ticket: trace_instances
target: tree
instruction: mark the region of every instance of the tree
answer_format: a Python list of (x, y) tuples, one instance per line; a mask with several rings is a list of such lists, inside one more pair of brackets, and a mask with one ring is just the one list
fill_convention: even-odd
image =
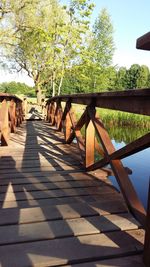
[(126, 81), (127, 75), (127, 71), (126, 67), (120, 67), (118, 71), (117, 70), (116, 82), (115, 89), (118, 90), (122, 90), (126, 88), (127, 88), (127, 79)]
[(148, 83), (149, 75), (150, 75), (149, 68), (147, 66), (143, 65), (141, 65), (139, 70), (137, 80), (137, 88), (144, 88), (148, 87)]
[(29, 86), (24, 83), (16, 82), (12, 81), (14, 82), (4, 82), (0, 84), (0, 92), (8, 93), (13, 94), (22, 94), (28, 96), (35, 96), (35, 92), (34, 88)]
[(57, 0), (35, 0), (31, 1), (23, 0), (24, 1), (17, 0), (16, 4), (10, 5), (13, 20), (12, 23), (15, 30), (15, 41), (13, 44), (14, 49), (8, 50), (8, 55), (14, 63), (15, 68), (19, 71), (25, 69), (30, 77), (34, 80), (38, 101), (40, 104), (41, 94), (41, 89), (49, 84), (50, 90), (53, 96), (56, 94), (56, 87), (59, 95), (61, 88), (66, 67), (71, 66), (77, 59), (83, 45), (84, 36), (89, 27), (89, 22), (88, 17), (90, 16), (93, 6), (89, 0), (72, 0), (69, 6), (61, 6)]
[[(101, 91), (107, 88), (109, 80), (107, 75), (108, 71), (108, 69), (107, 69), (111, 64), (114, 51), (113, 31), (113, 27), (110, 18), (109, 14), (108, 14), (106, 9), (102, 9), (99, 15), (94, 24), (92, 34), (90, 35), (89, 36), (87, 45), (86, 50), (84, 53), (83, 60), (83, 65), (85, 66), (83, 70), (86, 74), (89, 79), (90, 76), (90, 80), (89, 85), (90, 91), (94, 92)], [(86, 71), (84, 70), (86, 67)]]
[(137, 80), (139, 75), (140, 65), (136, 64), (133, 64), (127, 72), (126, 76), (127, 84), (127, 88), (129, 89), (133, 89), (137, 88)]
[(113, 32), (113, 26), (111, 22), (110, 17), (106, 9), (102, 9), (98, 17), (95, 22), (93, 32), (93, 39), (92, 44), (94, 52), (94, 56), (93, 61), (97, 63), (99, 66), (104, 67), (110, 66), (112, 62), (112, 58), (114, 53), (114, 49)]

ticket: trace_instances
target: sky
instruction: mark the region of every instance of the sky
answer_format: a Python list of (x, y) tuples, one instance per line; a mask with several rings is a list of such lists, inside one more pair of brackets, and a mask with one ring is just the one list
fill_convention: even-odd
[(136, 63), (141, 65), (144, 64), (150, 67), (150, 51), (136, 50), (136, 39), (141, 36), (150, 31), (150, 21), (149, 17), (150, 5), (150, 1), (148, 0), (141, 1), (135, 0), (94, 0), (96, 6), (93, 15), (93, 19), (95, 18), (102, 8), (107, 8), (108, 12), (111, 17), (111, 19), (114, 29), (114, 40), (116, 49), (113, 60), (113, 64), (120, 66), (126, 66), (128, 69), (132, 64)]
[[(115, 48), (116, 48), (113, 59), (113, 64), (119, 66), (117, 67), (124, 66), (128, 68), (135, 63), (142, 65), (142, 64), (147, 65), (150, 69), (150, 51), (144, 51), (136, 49), (136, 39), (141, 36), (150, 31), (150, 21), (149, 17), (150, 5), (150, 1), (148, 0), (140, 1), (142, 0), (92, 0), (95, 4), (95, 8), (92, 17), (92, 21), (93, 23), (102, 8), (106, 8), (111, 18), (114, 30), (114, 36)], [(27, 83), (29, 85), (33, 86), (33, 82), (27, 75), (15, 74), (10, 74), (3, 71), (0, 74), (0, 82), (14, 80)], [(69, 0), (64, 0), (65, 2), (69, 2)]]

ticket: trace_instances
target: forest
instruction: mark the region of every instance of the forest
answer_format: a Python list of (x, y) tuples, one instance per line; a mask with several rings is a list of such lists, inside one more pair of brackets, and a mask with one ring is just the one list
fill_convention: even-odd
[[(85, 92), (91, 92), (114, 91), (127, 89), (146, 88), (150, 86), (150, 72), (148, 67), (144, 65), (133, 64), (129, 69), (122, 67), (114, 66), (112, 62), (115, 49), (114, 37), (114, 30), (110, 15), (105, 8), (100, 11), (98, 16), (93, 23), (91, 17), (94, 7), (94, 3), (90, 0), (70, 0), (68, 4), (64, 4), (64, 1), (50, 0), (1, 0), (0, 7), (0, 51), (1, 55), (0, 60), (1, 68), (21, 72), (25, 71), (33, 80), (35, 85), (34, 89), (37, 96), (38, 103), (40, 103), (43, 95), (48, 96), (53, 96), (61, 94), (67, 94)], [(7, 83), (0, 84), (0, 91), (10, 92), (11, 84)], [(25, 93), (28, 89), (32, 95), (34, 94), (32, 89), (22, 85), (19, 90)], [(18, 89), (18, 85), (13, 82), (14, 94)]]

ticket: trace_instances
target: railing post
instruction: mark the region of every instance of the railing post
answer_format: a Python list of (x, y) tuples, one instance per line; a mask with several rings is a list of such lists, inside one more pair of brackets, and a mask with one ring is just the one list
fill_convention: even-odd
[(57, 130), (59, 130), (60, 131), (62, 127), (62, 113), (63, 115), (62, 109), (61, 102), (62, 101), (58, 100), (57, 105), (56, 118), (57, 116), (56, 121), (56, 126)]
[(52, 115), (50, 114), (51, 112), (51, 103), (52, 102), (48, 103), (46, 107), (47, 111), (46, 121), (47, 120), (49, 123), (51, 118), (50, 116)]
[(10, 130), (9, 129), (9, 125), (8, 110), (8, 104), (6, 100), (3, 100), (2, 102), (0, 114), (1, 128), (1, 144), (2, 146), (6, 146), (8, 145), (9, 135)]
[(23, 103), (21, 102), (19, 103), (20, 107), (20, 112), (21, 124), (24, 120), (24, 116), (23, 107)]
[(146, 227), (145, 236), (144, 251), (144, 257), (143, 255), (144, 262), (146, 267), (149, 267), (150, 265), (150, 182), (149, 184), (149, 193), (148, 197), (147, 212)]
[(11, 133), (15, 133), (16, 129), (16, 104), (13, 99), (10, 101), (9, 111), (10, 121), (10, 127)]
[[(93, 124), (91, 120), (89, 121), (88, 115), (87, 113), (86, 117), (85, 134), (85, 138), (86, 136), (85, 141), (85, 166), (86, 168), (91, 165), (94, 164), (95, 145), (95, 129)], [(93, 108), (93, 110), (95, 114), (95, 110)]]
[(53, 126), (55, 123), (55, 111), (56, 107), (55, 106), (55, 102), (52, 102), (51, 105), (51, 111), (50, 115), (51, 113), (50, 119), (51, 117), (50, 121)]
[(72, 126), (71, 119), (70, 120), (69, 112), (71, 108), (71, 103), (69, 100), (66, 104), (67, 112), (65, 120), (65, 140), (67, 141), (71, 133), (72, 129), (71, 130)]
[(25, 97), (22, 103), (23, 115), (23, 119), (26, 119), (27, 114), (28, 110), (28, 103), (26, 98)]
[(17, 127), (20, 126), (21, 121), (20, 123), (20, 117), (19, 104), (17, 100), (16, 105), (16, 125)]

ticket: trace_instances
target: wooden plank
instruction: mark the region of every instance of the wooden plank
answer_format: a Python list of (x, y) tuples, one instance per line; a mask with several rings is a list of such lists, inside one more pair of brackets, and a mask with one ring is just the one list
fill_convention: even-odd
[(139, 255), (133, 255), (128, 257), (124, 257), (112, 259), (98, 261), (94, 261), (83, 263), (76, 264), (70, 265), (64, 265), (67, 267), (134, 267), (132, 266), (139, 267), (145, 267), (145, 265), (143, 263), (143, 258), (141, 254)]
[(6, 201), (0, 202), (0, 206), (2, 209), (11, 208), (17, 208), (15, 207), (22, 208), (27, 208), (40, 206), (41, 207), (49, 205), (49, 206), (54, 205), (59, 205), (77, 203), (89, 203), (97, 201), (101, 202), (100, 203), (100, 207), (95, 204), (94, 209), (96, 210), (100, 210), (102, 215), (103, 214), (114, 213), (118, 213), (126, 211), (127, 209), (124, 202), (123, 201), (122, 197), (117, 194), (105, 194), (97, 197), (97, 195), (93, 196), (94, 195), (79, 196), (58, 198), (43, 198), (45, 199), (23, 200), (19, 201), (19, 200), (10, 201)]
[(124, 215), (128, 212), (127, 209), (122, 201), (118, 199), (116, 201), (114, 200), (111, 201), (111, 207), (108, 203), (108, 200), (104, 199), (102, 200), (104, 201), (83, 202), (79, 201), (75, 203), (72, 203), (68, 202), (68, 204), (55, 205), (48, 205), (49, 204), (47, 201), (47, 205), (43, 206), (39, 207), (22, 208), (22, 209), (17, 208), (5, 209), (1, 209), (0, 212), (0, 225), (21, 224), (37, 222), (40, 222), (50, 220), (70, 219), (83, 217), (87, 217), (91, 216), (112, 214), (117, 213), (115, 214), (123, 213)]
[[(80, 203), (73, 203), (61, 205), (50, 206), (50, 205), (39, 207), (19, 209), (17, 208), (8, 209), (4, 209), (0, 210), (0, 225), (19, 224), (31, 223), (36, 222), (40, 222), (50, 220), (70, 219), (84, 217), (98, 215), (98, 211), (93, 208), (92, 207), (92, 203), (91, 206), (86, 203)], [(98, 201), (96, 204), (99, 205)]]
[(121, 256), (127, 256), (138, 252), (140, 253), (143, 249), (143, 232), (140, 230), (131, 231), (123, 232), (122, 231), (104, 234), (89, 235), (59, 239), (50, 240), (46, 241), (40, 241), (28, 243), (8, 245), (7, 246), (0, 246), (1, 263), (0, 264), (1, 267), (19, 266), (23, 267), (30, 266), (42, 267), (49, 266), (56, 266), (70, 263), (70, 264), (93, 260), (104, 259), (112, 257)]
[(67, 165), (59, 163), (55, 163), (54, 166), (51, 164), (49, 164), (49, 166), (32, 167), (22, 167), (6, 169), (1, 169), (0, 174), (0, 175), (7, 174), (11, 174), (11, 175), (19, 172), (22, 173), (30, 173), (32, 176), (32, 173), (39, 172), (47, 172), (62, 171), (62, 172), (66, 170), (66, 171), (77, 170), (80, 168), (82, 171), (83, 169), (82, 165), (77, 162), (77, 165), (73, 164), (75, 165), (70, 164)]
[[(27, 172), (19, 172), (17, 171), (13, 173), (12, 171), (12, 173), (8, 172), (10, 173), (6, 173), (0, 174), (1, 179), (2, 178), (9, 178), (10, 180), (10, 176), (12, 178), (23, 178), (27, 177), (30, 178), (35, 177), (33, 178), (41, 176), (42, 177), (49, 177), (53, 175), (54, 175), (54, 170), (50, 170), (50, 169), (47, 171), (38, 170), (38, 169), (34, 172), (32, 174), (31, 169), (28, 169)], [(79, 172), (77, 173), (81, 173), (84, 171), (82, 170), (77, 169), (75, 170), (64, 170), (60, 169), (62, 170), (57, 170), (57, 175), (61, 175), (62, 176), (71, 174), (75, 173)], [(55, 172), (56, 174), (56, 170), (55, 168)]]
[[(1, 177), (0, 181), (0, 185), (7, 185), (11, 182), (12, 185), (19, 184), (26, 184), (30, 183), (35, 184), (40, 182), (43, 183), (47, 183), (51, 182), (52, 183), (59, 182), (84, 181), (97, 181), (97, 178), (93, 175), (85, 175), (87, 174), (80, 172), (78, 173), (74, 172), (76, 173), (56, 174), (52, 174), (51, 177), (48, 173), (42, 176), (42, 173), (40, 172), (34, 176), (31, 174), (19, 174), (22, 175), (22, 179), (17, 176), (13, 178), (12, 179), (12, 175), (6, 175), (10, 177), (6, 178), (8, 177), (3, 178)], [(103, 171), (98, 174), (98, 175), (101, 180), (99, 180), (100, 183), (103, 182), (101, 183), (105, 182), (109, 184), (110, 182), (107, 178), (106, 180), (106, 176), (104, 176)]]
[(26, 188), (26, 186), (23, 187), (22, 192), (9, 192), (9, 191), (5, 193), (0, 193), (0, 200), (1, 202), (5, 201), (24, 200), (29, 200), (45, 198), (57, 198), (74, 196), (99, 195), (114, 193), (115, 195), (115, 191), (113, 188), (103, 185), (105, 186), (101, 187), (97, 188), (97, 187), (77, 188), (71, 189), (73, 188), (63, 189), (43, 190), (41, 191), (37, 189), (37, 191), (28, 191)]
[(6, 185), (1, 185), (1, 182), (0, 185), (0, 193), (13, 192), (20, 192), (24, 190), (25, 188), (27, 191), (31, 191), (44, 190), (42, 191), (49, 190), (61, 189), (78, 188), (85, 188), (85, 189), (89, 187), (101, 187), (105, 185), (105, 186), (107, 185), (103, 183), (105, 182), (95, 181), (90, 181), (87, 180), (83, 181), (75, 181), (63, 182), (47, 183), (49, 182), (44, 183), (38, 182), (36, 180), (36, 183), (32, 183), (29, 181), (24, 184), (12, 184), (12, 182), (11, 182)]
[(131, 230), (138, 229), (139, 225), (133, 217), (129, 214), (121, 214), (117, 215), (97, 216), (82, 218), (78, 218), (63, 220), (59, 220), (43, 222), (30, 223), (26, 224), (18, 225), (9, 225), (0, 227), (0, 245), (10, 244), (17, 243), (28, 242), (40, 240), (48, 240), (57, 238), (61, 238), (75, 236), (89, 235), (94, 234), (98, 234), (102, 232), (106, 232), (124, 230)]
[[(8, 161), (6, 160), (8, 162), (3, 163), (4, 164), (0, 166), (0, 172), (3, 173), (3, 172), (7, 173), (6, 168), (7, 170), (9, 169), (13, 170), (15, 167), (18, 170), (20, 170), (24, 168), (33, 168), (34, 165), (34, 169), (37, 168), (45, 167), (45, 169), (51, 166), (51, 167), (64, 166), (81, 166), (81, 163), (78, 161), (73, 160), (69, 159), (63, 160), (56, 158), (48, 160), (42, 161), (36, 160), (30, 160), (19, 162), (15, 162), (14, 159), (10, 159), (10, 157), (8, 157)], [(1, 160), (0, 162), (1, 164)], [(6, 167), (7, 165), (7, 169)]]
[(76, 196), (72, 197), (54, 198), (47, 198), (49, 197), (42, 199), (37, 199), (31, 200), (33, 199), (27, 200), (18, 200), (6, 201), (0, 202), (0, 206), (2, 209), (13, 208), (17, 208), (15, 207), (22, 208), (27, 208), (40, 206), (41, 207), (47, 205), (51, 206), (52, 205), (60, 205), (72, 203), (84, 202), (88, 202), (93, 201), (95, 200), (93, 196), (89, 196), (90, 195), (86, 196)]
[[(59, 159), (65, 161), (69, 160), (71, 162), (77, 157), (72, 157), (71, 154), (69, 158), (69, 155), (64, 153), (64, 155), (59, 154), (53, 155), (53, 152), (51, 155), (47, 154), (45, 156), (34, 152), (32, 156), (31, 153), (30, 153), (23, 155), (23, 154), (19, 156), (19, 153), (12, 156), (13, 160), (18, 161), (16, 162), (21, 164), (22, 160), (23, 161), (26, 163), (33, 161), (36, 163), (37, 162), (44, 162), (44, 163), (50, 160), (55, 159)], [(7, 165), (5, 164), (10, 163), (11, 165), (11, 160), (9, 160), (10, 155), (2, 155), (2, 153), (1, 152), (0, 163), (2, 165)], [(79, 160), (79, 157), (78, 158)]]

